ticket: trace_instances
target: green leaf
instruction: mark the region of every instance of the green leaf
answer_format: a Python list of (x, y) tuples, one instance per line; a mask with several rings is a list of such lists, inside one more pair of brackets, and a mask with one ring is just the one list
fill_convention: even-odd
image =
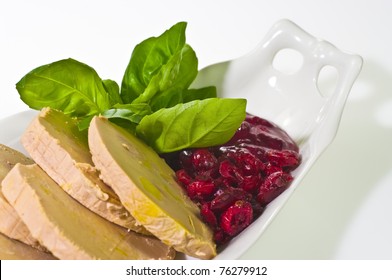
[(144, 41), (135, 47), (124, 75), (121, 87), (121, 97), (124, 103), (144, 103), (149, 102), (157, 95), (173, 88), (186, 89), (196, 77), (198, 64), (196, 54), (190, 46), (185, 44), (185, 36), (186, 22), (178, 23), (158, 37), (152, 37)]
[(150, 106), (147, 104), (117, 104), (113, 108), (106, 111), (102, 113), (102, 117), (103, 116), (110, 119), (114, 119), (114, 118), (127, 120), (133, 123), (134, 123), (138, 124), (144, 116), (148, 115), (152, 113)]
[(120, 95), (120, 89), (118, 85), (115, 81), (108, 79), (102, 81), (105, 89), (109, 96), (109, 101), (111, 105), (119, 104), (123, 103), (122, 102)]
[(201, 100), (209, 98), (213, 98), (217, 97), (216, 87), (212, 86), (198, 89), (188, 89), (184, 90), (176, 88), (172, 88), (171, 90), (168, 90), (158, 96), (151, 101), (150, 104), (153, 111), (156, 111), (162, 108), (169, 108), (174, 106), (180, 103), (185, 103), (196, 100)]
[(225, 143), (232, 137), (246, 116), (246, 99), (210, 98), (209, 99), (197, 100), (182, 104), (169, 108), (164, 108), (150, 115), (144, 117), (136, 128), (137, 135), (144, 140), (147, 144), (151, 146), (159, 153), (166, 153), (187, 148), (206, 147), (218, 145)]
[(88, 115), (90, 116), (83, 117), (78, 119), (78, 127), (79, 131), (82, 131), (88, 129), (91, 121), (92, 119), (95, 115)]
[(16, 85), (18, 91), (22, 100), (31, 108), (40, 110), (45, 107), (49, 107), (60, 110), (71, 116), (84, 117), (102, 112), (110, 108), (110, 98), (103, 85), (102, 81), (94, 69), (85, 64), (72, 59), (62, 60), (36, 68), (23, 77)]
[(183, 99), (183, 103), (189, 102), (195, 100), (201, 100), (209, 98), (216, 98), (217, 96), (217, 91), (215, 86), (211, 86), (202, 88), (194, 89), (189, 89), (183, 92), (182, 99)]
[[(166, 64), (161, 67), (159, 72), (152, 78), (142, 94), (131, 103), (145, 103), (147, 102), (153, 104), (157, 98), (162, 99), (162, 95), (166, 98), (171, 98), (173, 94), (180, 93), (188, 88), (198, 73), (197, 66), (197, 58), (194, 52), (187, 44), (180, 52), (172, 56), (172, 57)], [(161, 108), (156, 108), (156, 106), (152, 106), (156, 110)], [(183, 100), (179, 100), (181, 104)]]
[(154, 99), (149, 102), (152, 110), (155, 112), (162, 108), (169, 108), (174, 106), (180, 103), (184, 103), (183, 100), (183, 90), (179, 88), (172, 88), (169, 90), (167, 90), (154, 98)]

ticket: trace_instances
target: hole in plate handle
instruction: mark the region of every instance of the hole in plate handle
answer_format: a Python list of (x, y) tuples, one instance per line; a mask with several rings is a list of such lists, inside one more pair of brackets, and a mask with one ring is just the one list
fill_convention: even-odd
[(275, 54), (275, 55), (272, 62), (272, 66), (277, 70), (282, 73), (288, 75), (293, 74), (300, 70), (303, 64), (303, 55), (298, 51), (294, 49), (289, 48), (285, 48), (280, 50)]
[(321, 68), (317, 80), (317, 85), (319, 92), (322, 97), (330, 97), (334, 92), (336, 88), (338, 79), (338, 72), (336, 68), (330, 65), (326, 65)]

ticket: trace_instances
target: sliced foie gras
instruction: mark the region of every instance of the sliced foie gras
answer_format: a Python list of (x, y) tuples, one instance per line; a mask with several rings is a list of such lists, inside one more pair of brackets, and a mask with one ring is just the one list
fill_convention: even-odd
[(21, 140), (24, 147), (36, 163), (56, 182), (69, 194), (78, 201), (89, 209), (112, 222), (140, 233), (149, 234), (141, 225), (137, 224), (135, 220), (124, 207), (113, 190), (99, 179), (99, 174), (93, 165), (87, 141), (87, 131), (82, 132), (78, 129), (76, 120), (64, 115), (62, 112), (47, 108), (44, 108), (29, 126), (23, 135)]
[[(8, 202), (2, 193), (1, 188), (0, 189), (0, 233), (1, 233), (13, 239), (15, 239), (41, 250), (46, 251), (39, 243), (31, 234), (27, 227), (20, 218), (15, 210)], [(32, 160), (21, 153), (11, 148), (4, 145), (0, 144), (0, 186), (2, 181), (8, 173), (13, 167), (16, 163), (29, 164), (35, 163)]]
[(176, 181), (174, 172), (156, 152), (133, 135), (102, 117), (94, 117), (90, 124), (89, 133), (89, 144), (95, 165), (101, 172), (102, 179), (115, 190), (123, 204), (142, 225), (165, 243), (173, 246), (176, 250), (197, 258), (210, 259), (216, 255), (216, 250), (211, 231), (200, 219), (198, 207), (190, 200)]
[(153, 236), (148, 236), (133, 232), (110, 222), (89, 210), (72, 198), (49, 177), (38, 165), (25, 165), (17, 164), (8, 174), (3, 181), (3, 191), (4, 195), (25, 223), (34, 237), (40, 241), (52, 254), (60, 259), (170, 259), (174, 258), (175, 251)]
[(56, 259), (52, 254), (45, 252), (39, 250), (17, 240), (8, 237), (0, 233), (0, 259), (3, 260), (51, 260)]

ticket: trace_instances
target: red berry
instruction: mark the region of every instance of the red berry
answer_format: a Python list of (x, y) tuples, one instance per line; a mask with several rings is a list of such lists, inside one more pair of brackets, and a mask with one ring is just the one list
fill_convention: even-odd
[(225, 232), (221, 229), (217, 229), (214, 233), (214, 240), (217, 244), (218, 245), (222, 245), (229, 241), (230, 238), (231, 237), (224, 233)]
[(219, 173), (220, 173), (222, 177), (227, 178), (234, 178), (237, 171), (235, 170), (236, 168), (229, 160), (225, 160), (221, 162), (219, 168)]
[(248, 140), (250, 135), (250, 131), (251, 125), (249, 122), (245, 121), (243, 121), (241, 125), (237, 130), (236, 132), (232, 138), (226, 145), (234, 145), (239, 143), (240, 142), (244, 142), (242, 141), (246, 139)]
[(206, 171), (216, 167), (216, 166), (218, 162), (216, 157), (207, 149), (198, 149), (193, 152), (191, 159), (192, 165), (196, 172), (197, 171)]
[(264, 146), (268, 148), (280, 150), (292, 150), (298, 152), (298, 147), (294, 141), (290, 137), (286, 132), (276, 125), (269, 121), (265, 119), (254, 116), (248, 114), (245, 121), (249, 122), (253, 126), (249, 133), (255, 135), (259, 143), (257, 144)]
[(212, 181), (216, 178), (219, 177), (219, 171), (215, 168), (205, 171), (203, 170), (195, 173), (195, 178), (196, 180), (207, 181)]
[(247, 151), (245, 152), (242, 150), (241, 152), (236, 154), (235, 156), (237, 165), (241, 170), (243, 175), (245, 176), (254, 175), (258, 174), (263, 168), (264, 167), (263, 163), (259, 160), (253, 155)]
[(260, 187), (258, 192), (257, 199), (260, 204), (264, 206), (271, 202), (274, 199), (284, 191), (289, 185), (293, 178), (290, 174), (282, 172), (283, 171), (280, 171), (273, 173), (267, 177)]
[(274, 165), (269, 162), (266, 166), (264, 170), (264, 172), (267, 177), (272, 174), (276, 172), (282, 172), (282, 168), (278, 166)]
[(215, 190), (215, 186), (213, 182), (203, 181), (195, 181), (188, 185), (187, 190), (188, 195), (191, 199), (196, 200), (202, 200), (213, 194)]
[(232, 205), (235, 201), (240, 200), (250, 200), (251, 196), (250, 194), (239, 188), (227, 188), (220, 192), (211, 202), (211, 203), (210, 207), (212, 211), (217, 212), (221, 212), (225, 210)]
[(192, 177), (183, 169), (179, 169), (181, 170), (176, 171), (176, 175), (177, 179), (182, 185), (186, 187), (187, 186), (193, 181)]
[(203, 203), (201, 207), (200, 213), (204, 221), (208, 224), (213, 228), (215, 228), (217, 225), (217, 219), (215, 215), (210, 208), (210, 207), (209, 203)]
[(262, 180), (260, 173), (257, 174), (252, 176), (247, 176), (243, 177), (242, 181), (239, 183), (239, 187), (248, 192), (252, 192), (256, 190), (259, 186)]
[(272, 123), (266, 120), (267, 119), (260, 118), (251, 114), (247, 114), (246, 117), (246, 121), (253, 125), (254, 126), (260, 126), (269, 128), (273, 127)]
[(298, 153), (294, 151), (289, 150), (285, 150), (281, 151), (271, 149), (271, 150), (266, 151), (265, 156), (267, 161), (268, 161), (272, 164), (280, 167), (292, 170), (296, 168), (299, 164), (300, 162), (300, 158)]
[(237, 201), (224, 212), (221, 216), (220, 224), (223, 231), (230, 236), (235, 236), (244, 229), (252, 222), (253, 218), (253, 210), (251, 204), (242, 200)]
[(235, 199), (228, 191), (224, 191), (217, 196), (211, 201), (211, 209), (214, 211), (218, 211), (216, 212), (222, 211), (227, 208), (233, 203), (234, 203)]

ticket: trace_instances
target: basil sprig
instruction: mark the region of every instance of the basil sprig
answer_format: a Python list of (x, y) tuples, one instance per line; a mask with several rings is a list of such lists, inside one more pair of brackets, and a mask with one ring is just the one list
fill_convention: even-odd
[(24, 76), (16, 85), (21, 99), (31, 108), (39, 110), (45, 107), (51, 107), (79, 120), (79, 126), (81, 130), (88, 128), (91, 119), (96, 115), (102, 115), (119, 125), (133, 132), (160, 153), (164, 153), (192, 147), (204, 147), (222, 144), (230, 139), (245, 118), (246, 106), (246, 99), (237, 99), (217, 98), (215, 86), (195, 89), (189, 87), (198, 74), (198, 60), (194, 51), (185, 41), (186, 22), (179, 22), (159, 36), (146, 39), (134, 48), (120, 87), (114, 80), (102, 80), (92, 67), (73, 59), (65, 59), (36, 68)]

